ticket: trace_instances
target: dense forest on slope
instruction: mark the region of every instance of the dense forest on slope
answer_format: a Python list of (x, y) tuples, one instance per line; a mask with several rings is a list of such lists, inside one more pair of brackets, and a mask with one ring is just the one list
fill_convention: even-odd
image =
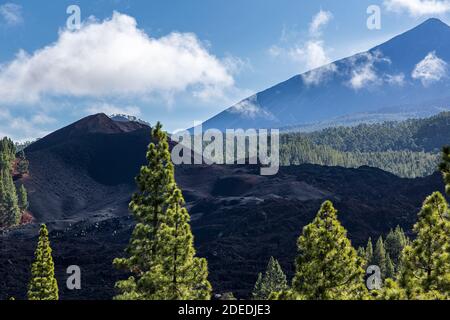
[(282, 135), (280, 143), (280, 160), (283, 165), (297, 165), (307, 163), (332, 166), (355, 167), (366, 165), (382, 169), (404, 177), (412, 178), (431, 174), (436, 171), (439, 160), (439, 152), (441, 147), (449, 143), (450, 131), (450, 112), (444, 112), (436, 116), (425, 119), (414, 119), (401, 122), (388, 122), (380, 124), (363, 124), (353, 127), (344, 127), (328, 128), (320, 131), (309, 133), (289, 133)]

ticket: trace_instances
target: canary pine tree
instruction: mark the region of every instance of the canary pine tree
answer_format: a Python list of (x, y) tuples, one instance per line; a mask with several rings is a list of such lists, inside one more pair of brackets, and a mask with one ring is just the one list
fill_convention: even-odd
[(159, 122), (152, 130), (152, 141), (149, 146), (147, 154), (148, 165), (142, 167), (137, 178), (138, 192), (133, 195), (130, 205), (130, 210), (133, 214), (137, 223), (126, 251), (128, 257), (115, 259), (114, 264), (117, 268), (125, 270), (133, 274), (127, 280), (117, 281), (116, 287), (120, 293), (114, 299), (123, 300), (155, 300), (164, 299), (181, 300), (210, 299), (211, 287), (207, 279), (208, 271), (206, 260), (195, 257), (195, 252), (192, 233), (189, 224), (190, 217), (184, 206), (184, 200), (180, 191), (176, 185), (174, 177), (174, 168), (171, 161), (168, 142), (166, 133), (162, 131), (162, 127)]
[(252, 293), (252, 299), (255, 300), (264, 300), (266, 299), (265, 292), (263, 284), (263, 274), (261, 273), (259, 273)]
[(13, 165), (15, 158), (16, 149), (14, 143), (9, 138), (4, 138), (0, 140), (0, 229), (18, 225), (21, 219), (21, 213), (18, 204), (18, 198), (12, 175)]
[(426, 199), (422, 208), (418, 215), (418, 221), (414, 227), (414, 231), (417, 235), (414, 241), (403, 250), (399, 279), (400, 286), (404, 288), (409, 299), (446, 299), (450, 298), (450, 225), (448, 204), (441, 193), (436, 192)]
[(44, 223), (40, 229), (38, 244), (35, 253), (35, 260), (32, 266), (31, 274), (32, 278), (29, 284), (28, 295), (29, 300), (59, 300), (57, 281), (54, 272), (54, 264), (52, 256), (52, 251), (49, 240), (47, 227)]
[(283, 271), (279, 263), (275, 258), (271, 257), (267, 266), (264, 276), (260, 273), (256, 282), (252, 296), (254, 300), (267, 300), (272, 293), (280, 292), (285, 290), (288, 288), (286, 276)]
[(372, 263), (373, 255), (373, 248), (372, 239), (369, 237), (367, 245), (365, 251), (367, 265), (370, 265)]
[(366, 258), (366, 253), (364, 247), (358, 247), (357, 252), (358, 256), (364, 261), (363, 265), (363, 269), (366, 269), (368, 266)]
[(396, 226), (395, 230), (391, 230), (386, 237), (385, 244), (386, 253), (388, 254), (392, 261), (392, 262), (396, 268), (399, 263), (400, 257), (404, 247), (408, 244), (409, 240), (400, 226)]
[(22, 212), (22, 213), (27, 210), (29, 206), (28, 199), (27, 191), (23, 184), (22, 184), (18, 191), (18, 203), (19, 207)]
[(443, 148), (442, 157), (442, 161), (440, 165), (440, 169), (443, 175), (444, 179), (446, 193), (450, 195), (450, 146), (447, 146)]
[(17, 225), (21, 222), (21, 212), (19, 207), (17, 194), (16, 190), (10, 170), (7, 165), (0, 162), (0, 228), (5, 228)]
[(157, 245), (155, 258), (155, 262), (159, 267), (156, 272), (150, 272), (144, 278), (150, 282), (155, 284), (158, 290), (153, 297), (160, 300), (205, 300), (210, 299), (211, 287), (208, 281), (208, 269), (206, 259), (202, 258), (196, 258), (192, 232), (189, 224), (190, 220), (190, 216), (184, 206), (184, 200), (181, 192), (174, 184), (172, 194), (168, 200), (169, 206), (166, 212), (166, 217), (162, 223), (157, 233)]
[(371, 265), (375, 265), (379, 267), (381, 271), (382, 278), (385, 279), (386, 275), (387, 268), (386, 263), (386, 251), (384, 246), (384, 242), (382, 237), (379, 237), (379, 238), (376, 244), (372, 260)]
[(386, 255), (386, 260), (385, 267), (386, 265), (385, 279), (389, 278), (394, 279), (396, 276), (395, 270), (395, 266), (388, 252)]
[(350, 300), (367, 298), (368, 293), (363, 280), (365, 273), (362, 267), (364, 262), (358, 255), (347, 236), (347, 232), (337, 219), (337, 212), (330, 201), (326, 201), (322, 206), (313, 222), (305, 227), (298, 241), (298, 256), (296, 262), (296, 273), (293, 281), (292, 292), (296, 298), (311, 300)]

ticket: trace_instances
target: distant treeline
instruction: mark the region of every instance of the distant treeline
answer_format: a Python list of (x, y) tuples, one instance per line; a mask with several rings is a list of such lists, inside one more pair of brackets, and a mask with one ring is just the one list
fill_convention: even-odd
[(290, 133), (281, 135), (280, 148), (280, 160), (282, 165), (297, 165), (307, 163), (332, 166), (357, 167), (365, 165), (379, 168), (393, 173), (402, 177), (412, 178), (431, 174), (437, 170), (440, 147), (450, 142), (450, 112), (444, 112), (436, 116), (425, 119), (416, 119), (399, 122), (387, 122), (380, 124), (363, 124), (353, 127), (344, 127), (328, 128), (320, 131), (309, 133)]

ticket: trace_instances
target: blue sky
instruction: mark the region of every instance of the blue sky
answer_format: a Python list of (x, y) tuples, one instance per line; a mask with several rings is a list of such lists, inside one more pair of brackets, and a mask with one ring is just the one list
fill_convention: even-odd
[[(411, 28), (433, 15), (448, 23), (449, 1), (401, 0), (348, 0), (344, 1), (272, 0), (150, 0), (28, 1), (0, 1), (0, 136), (7, 135), (19, 141), (39, 137), (89, 114), (97, 112), (121, 112), (134, 114), (152, 123), (160, 119), (168, 130), (191, 127), (194, 121), (203, 121), (246, 97), (307, 70), (367, 49)], [(66, 30), (67, 9), (71, 5), (78, 5), (81, 10), (81, 30)], [(377, 5), (381, 10), (381, 30), (369, 30), (366, 22), (368, 18), (367, 9), (370, 5)]]

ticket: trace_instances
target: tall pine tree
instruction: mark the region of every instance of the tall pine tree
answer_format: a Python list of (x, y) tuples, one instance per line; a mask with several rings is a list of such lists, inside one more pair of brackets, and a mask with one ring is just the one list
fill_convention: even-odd
[(411, 299), (446, 299), (450, 298), (450, 226), (448, 205), (444, 197), (438, 192), (436, 192), (426, 199), (422, 208), (418, 215), (418, 221), (414, 227), (414, 231), (417, 235), (413, 242), (403, 250), (399, 279), (400, 286), (406, 290), (407, 296)]
[(279, 263), (275, 258), (271, 257), (267, 266), (264, 276), (260, 273), (259, 275), (252, 295), (254, 300), (267, 300), (272, 293), (284, 291), (288, 288), (286, 276), (283, 271)]
[(19, 189), (18, 192), (18, 203), (19, 207), (22, 212), (22, 213), (27, 210), (29, 206), (28, 199), (27, 191), (23, 184), (22, 184)]
[(25, 153), (22, 149), (18, 154), (17, 170), (20, 175), (23, 176), (29, 173), (29, 162), (26, 158)]
[(371, 265), (373, 258), (373, 246), (372, 239), (369, 237), (367, 245), (365, 250), (366, 258), (367, 265)]
[(386, 266), (385, 279), (389, 278), (394, 279), (395, 279), (396, 275), (395, 266), (388, 252), (386, 255)]
[(44, 223), (40, 229), (38, 244), (35, 253), (35, 260), (32, 266), (31, 274), (32, 278), (29, 284), (28, 295), (29, 300), (59, 300), (57, 281), (54, 272), (54, 264), (52, 256), (52, 251), (49, 240), (47, 227)]
[(328, 300), (363, 299), (367, 298), (367, 291), (363, 280), (365, 273), (362, 267), (364, 262), (358, 255), (347, 236), (347, 232), (337, 219), (337, 212), (330, 201), (326, 201), (322, 206), (313, 222), (305, 227), (298, 241), (298, 256), (296, 262), (296, 273), (293, 282), (292, 290), (297, 298), (312, 300)]
[(207, 263), (205, 259), (195, 257), (195, 250), (193, 244), (193, 238), (189, 223), (190, 217), (184, 206), (184, 199), (174, 180), (174, 168), (171, 161), (167, 136), (162, 130), (162, 126), (159, 122), (152, 130), (152, 142), (149, 146), (147, 154), (148, 165), (142, 167), (140, 173), (136, 179), (139, 190), (133, 197), (129, 207), (137, 222), (127, 249), (128, 258), (114, 259), (114, 265), (118, 268), (123, 269), (133, 274), (129, 279), (115, 283), (120, 294), (115, 299), (124, 300), (158, 300), (162, 299), (183, 300), (210, 299), (211, 287), (207, 279), (208, 273)]
[(265, 290), (263, 282), (263, 274), (261, 273), (259, 273), (252, 293), (252, 299), (255, 300), (266, 300)]
[(445, 186), (446, 193), (450, 195), (450, 146), (447, 146), (443, 148), (442, 157), (442, 161), (440, 165), (440, 169), (443, 175)]
[(386, 265), (386, 253), (384, 245), (383, 238), (380, 236), (376, 244), (371, 265), (375, 265), (379, 267), (381, 271), (382, 278), (385, 279), (386, 275), (387, 266)]
[(385, 243), (385, 248), (387, 253), (390, 257), (395, 267), (398, 266), (401, 254), (404, 248), (408, 243), (409, 241), (403, 230), (400, 226), (396, 226), (395, 230), (390, 230), (386, 238)]
[(11, 174), (10, 170), (5, 164), (0, 170), (0, 228), (5, 228), (17, 225), (21, 222), (21, 212), (18, 203), (18, 199), (15, 186)]
[(21, 219), (21, 213), (18, 204), (18, 199), (16, 189), (13, 180), (12, 173), (13, 163), (15, 159), (15, 145), (11, 140), (7, 138), (0, 139), (0, 229), (18, 225)]

